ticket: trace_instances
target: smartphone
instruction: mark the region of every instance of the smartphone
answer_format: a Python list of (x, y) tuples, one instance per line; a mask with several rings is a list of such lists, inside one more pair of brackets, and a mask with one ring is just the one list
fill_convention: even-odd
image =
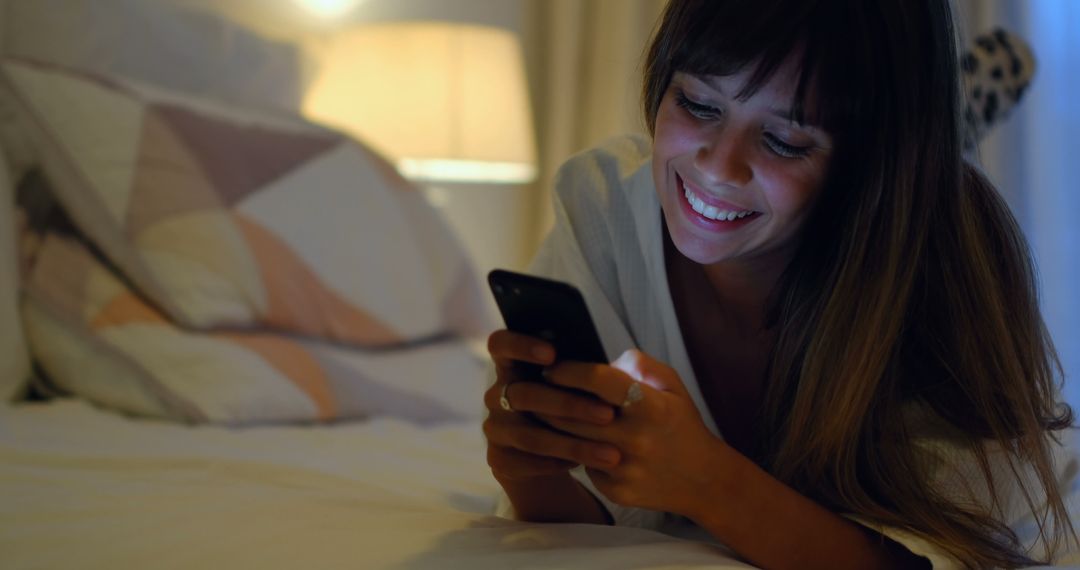
[[(567, 360), (608, 364), (608, 359), (582, 295), (576, 287), (567, 283), (500, 269), (489, 272), (488, 282), (507, 328), (512, 331), (542, 339), (552, 344), (555, 348), (557, 361)], [(540, 379), (541, 366), (529, 363), (518, 362), (519, 372), (528, 379)]]

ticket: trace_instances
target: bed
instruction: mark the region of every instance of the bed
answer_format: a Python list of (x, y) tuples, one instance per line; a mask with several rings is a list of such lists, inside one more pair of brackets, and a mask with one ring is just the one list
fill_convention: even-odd
[(573, 568), (744, 567), (717, 546), (641, 530), (585, 525), (528, 524), (494, 516), (499, 489), (488, 471), (480, 426), (487, 361), (478, 346), (493, 325), (468, 258), (437, 212), (370, 147), (297, 117), (310, 62), (297, 46), (255, 32), (217, 13), (168, 2), (133, 0), (5, 0), (0, 3), (0, 197), (0, 302), (0, 397), (0, 568)]

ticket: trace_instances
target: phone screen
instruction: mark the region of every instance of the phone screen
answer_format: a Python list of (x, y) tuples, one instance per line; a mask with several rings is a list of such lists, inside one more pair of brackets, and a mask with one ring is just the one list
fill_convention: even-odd
[[(557, 360), (569, 360), (607, 364), (608, 360), (582, 295), (574, 286), (566, 283), (505, 270), (494, 270), (488, 274), (489, 285), (508, 329), (513, 331), (542, 339), (552, 344), (556, 350)], [(526, 375), (539, 377), (539, 366), (532, 365), (523, 367)]]

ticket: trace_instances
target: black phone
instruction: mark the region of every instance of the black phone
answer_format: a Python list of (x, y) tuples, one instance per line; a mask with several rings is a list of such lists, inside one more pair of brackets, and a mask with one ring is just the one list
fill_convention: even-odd
[[(506, 270), (496, 269), (489, 273), (488, 282), (507, 328), (512, 331), (542, 339), (552, 344), (556, 351), (556, 359), (608, 364), (607, 357), (583, 297), (577, 288), (567, 283)], [(540, 379), (541, 366), (527, 363), (517, 363), (523, 376), (532, 379)]]

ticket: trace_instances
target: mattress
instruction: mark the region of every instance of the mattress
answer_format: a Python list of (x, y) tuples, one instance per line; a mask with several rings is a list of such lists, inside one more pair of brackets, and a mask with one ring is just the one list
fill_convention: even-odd
[(0, 409), (0, 566), (10, 568), (539, 568), (745, 568), (716, 546), (639, 529), (584, 525), (530, 524), (492, 516), (499, 488), (487, 469), (483, 436), (476, 422), (423, 427), (392, 418), (328, 425), (231, 428), (185, 425), (119, 416), (74, 399)]

